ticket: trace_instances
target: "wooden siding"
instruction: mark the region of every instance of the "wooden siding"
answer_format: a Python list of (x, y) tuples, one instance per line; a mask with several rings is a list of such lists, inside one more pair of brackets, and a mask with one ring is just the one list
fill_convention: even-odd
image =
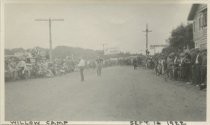
[(193, 26), (194, 24), (193, 29), (193, 39), (195, 43), (195, 47), (198, 48), (202, 48), (200, 49), (207, 48), (207, 27), (200, 28), (199, 25), (199, 18), (202, 10), (206, 9), (207, 7), (207, 5), (205, 4), (200, 4), (196, 12), (193, 22), (194, 23)]

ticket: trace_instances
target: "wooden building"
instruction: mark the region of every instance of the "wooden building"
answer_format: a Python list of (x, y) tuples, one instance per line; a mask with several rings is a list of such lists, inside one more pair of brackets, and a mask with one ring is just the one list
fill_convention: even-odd
[(191, 8), (190, 12), (188, 16), (188, 21), (192, 21), (193, 23), (193, 39), (195, 44), (195, 48), (204, 49), (208, 48), (207, 47), (207, 4), (193, 4)]

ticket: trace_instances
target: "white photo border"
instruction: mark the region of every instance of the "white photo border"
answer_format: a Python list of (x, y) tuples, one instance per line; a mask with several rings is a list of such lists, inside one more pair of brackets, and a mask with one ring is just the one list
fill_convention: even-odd
[[(11, 121), (5, 121), (5, 92), (4, 71), (4, 58), (5, 38), (5, 34), (4, 15), (5, 17), (4, 8), (5, 4), (22, 3), (29, 3), (33, 4), (40, 3), (50, 3), (54, 4), (61, 3), (79, 3), (83, 4), (94, 3), (121, 3), (128, 4), (132, 3), (149, 4), (187, 4), (200, 3), (207, 4), (207, 8), (209, 7), (209, 3), (210, 3), (208, 0), (0, 0), (0, 51), (0, 125), (11, 125)], [(75, 125), (131, 125), (131, 121), (67, 121), (68, 123), (66, 124)], [(208, 108), (210, 98), (209, 95), (209, 86), (207, 85), (207, 91), (206, 96), (207, 96), (206, 113), (206, 121), (197, 122), (189, 121), (185, 121), (183, 122), (187, 124), (185, 125), (209, 125), (210, 123), (209, 106)], [(208, 78), (209, 74), (209, 69), (210, 61), (208, 56), (207, 57), (207, 84), (209, 83), (210, 82)], [(209, 39), (208, 40), (209, 30), (207, 30), (207, 47), (208, 49), (210, 47), (208, 43)], [(47, 121), (39, 121), (41, 125), (41, 124), (45, 125)], [(21, 122), (24, 124), (24, 122), (29, 124), (29, 121), (21, 121), (20, 124), (21, 124)], [(160, 121), (161, 123), (165, 123), (164, 125), (167, 125), (166, 121)], [(208, 8), (207, 10), (208, 15), (210, 12)], [(207, 51), (207, 56), (208, 54), (209, 56), (209, 51)], [(209, 29), (210, 26), (208, 25), (207, 29)], [(209, 15), (208, 17), (208, 23), (209, 21)]]

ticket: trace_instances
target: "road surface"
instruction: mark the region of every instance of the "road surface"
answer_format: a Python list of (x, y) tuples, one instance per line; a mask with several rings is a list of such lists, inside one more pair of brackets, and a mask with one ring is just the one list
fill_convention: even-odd
[(95, 71), (91, 70), (85, 71), (85, 81), (81, 83), (80, 79), (79, 72), (76, 72), (52, 78), (44, 78), (25, 80), (13, 82), (7, 82), (5, 87), (6, 95), (5, 99), (6, 103), (5, 110), (5, 114), (6, 120), (37, 120), (41, 121), (46, 120), (90, 121), (114, 121), (137, 120), (141, 121), (144, 120), (150, 120), (167, 121), (171, 120), (194, 121), (202, 121), (206, 119), (206, 91), (201, 91), (194, 86), (184, 84), (186, 83), (175, 81), (165, 81), (161, 76), (155, 76), (154, 71), (140, 68), (134, 71), (132, 67), (126, 66), (108, 67), (104, 69), (101, 77), (97, 77)]

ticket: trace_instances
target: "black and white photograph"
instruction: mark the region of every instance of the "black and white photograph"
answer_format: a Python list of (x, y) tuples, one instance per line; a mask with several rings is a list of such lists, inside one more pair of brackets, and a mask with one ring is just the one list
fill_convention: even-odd
[(4, 98), (4, 115), (5, 121), (45, 121), (49, 120), (70, 121), (182, 121), (203, 122), (207, 122), (207, 27), (207, 3), (197, 2), (152, 2), (129, 1), (123, 0), (111, 1), (100, 0), (82, 1), (78, 2), (74, 1), (37, 1), (32, 2), (23, 1), (21, 2), (5, 2), (3, 15), (4, 29), (4, 41), (1, 42), (3, 54), (2, 60), (3, 66)]

